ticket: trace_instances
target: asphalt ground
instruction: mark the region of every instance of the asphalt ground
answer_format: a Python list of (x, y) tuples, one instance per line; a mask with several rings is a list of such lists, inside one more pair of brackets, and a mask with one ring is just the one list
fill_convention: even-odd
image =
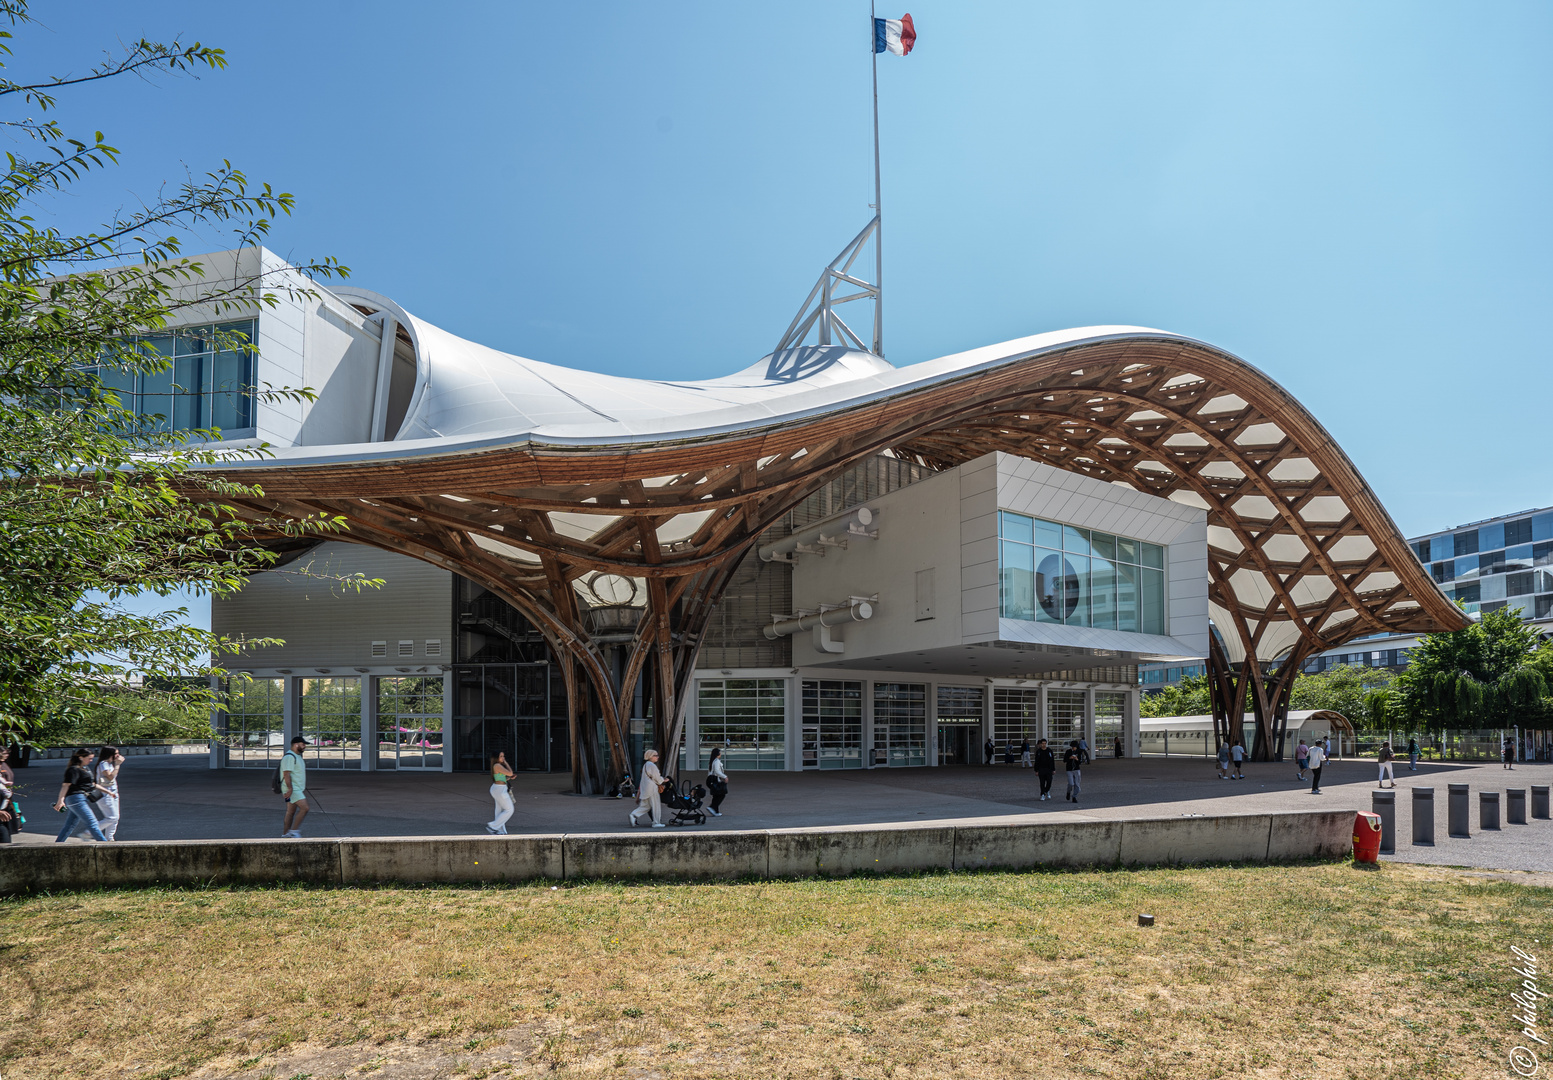
[[(733, 772), (723, 816), (695, 828), (737, 830), (893, 823), (966, 824), (1108, 819), (1326, 808), (1370, 810), (1377, 769), (1372, 760), (1339, 761), (1326, 767), (1322, 795), (1312, 795), (1291, 764), (1247, 764), (1243, 780), (1218, 780), (1212, 761), (1180, 757), (1093, 761), (1083, 772), (1081, 803), (1064, 801), (1064, 774), (1058, 772), (1051, 801), (1038, 800), (1038, 781), (1031, 770), (1001, 765), (805, 773)], [(1553, 871), (1553, 827), (1544, 820), (1480, 831), (1478, 792), (1553, 784), (1553, 764), (1422, 765), (1415, 774), (1402, 762), (1397, 775), (1397, 854), (1384, 859), (1496, 870)], [(266, 770), (210, 770), (203, 754), (130, 757), (121, 776), (121, 840), (231, 839), (279, 836), (283, 809)], [(487, 780), (478, 774), (313, 771), (308, 775), (312, 810), (302, 831), (316, 837), (480, 835), (494, 811)], [(626, 827), (631, 801), (573, 795), (568, 774), (523, 774), (511, 786), (517, 811), (508, 826), (511, 833), (614, 832)], [(65, 763), (47, 760), (16, 773), (28, 827), (16, 840), (22, 843), (52, 842), (61, 818), (51, 807)], [(1430, 848), (1411, 844), (1411, 793), (1415, 785), (1435, 788), (1436, 843)], [(1450, 782), (1470, 784), (1472, 838), (1447, 837), (1447, 786)]]

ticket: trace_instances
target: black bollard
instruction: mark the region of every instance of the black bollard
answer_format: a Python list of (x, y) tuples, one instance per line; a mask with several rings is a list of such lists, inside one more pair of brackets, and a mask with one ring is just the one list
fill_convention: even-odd
[(1523, 825), (1527, 824), (1526, 813), (1526, 789), (1508, 789), (1506, 793), (1505, 818), (1507, 824), (1518, 824)]
[(1412, 797), (1413, 845), (1433, 845), (1435, 835), (1434, 788), (1414, 787)]
[(1469, 819), (1470, 811), (1470, 790), (1468, 784), (1448, 784), (1448, 836), (1466, 838), (1471, 836)]
[(1532, 799), (1531, 816), (1535, 819), (1550, 819), (1550, 785), (1533, 785), (1530, 790)]
[(1394, 790), (1373, 790), (1372, 795), (1372, 811), (1381, 818), (1382, 832), (1379, 850), (1381, 854), (1395, 854), (1396, 837), (1395, 818), (1395, 802), (1396, 798)]

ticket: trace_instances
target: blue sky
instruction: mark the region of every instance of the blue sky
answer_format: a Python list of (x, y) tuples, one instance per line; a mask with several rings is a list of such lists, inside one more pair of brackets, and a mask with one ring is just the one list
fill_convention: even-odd
[[(899, 366), (1041, 330), (1102, 323), (1144, 324), (1193, 335), (1231, 350), (1277, 378), (1326, 425), (1409, 535), (1552, 502), (1545, 470), (1549, 285), (1553, 7), (1543, 4), (1018, 4), (962, 1), (912, 4), (919, 40), (912, 56), (880, 58), (888, 357)], [(611, 4), (329, 2), (249, 4), (72, 2), (36, 5), (45, 27), (20, 31), (12, 77), (82, 69), (120, 38), (197, 39), (228, 50), (228, 72), (82, 89), (59, 112), (68, 128), (105, 131), (125, 161), (50, 208), (71, 226), (226, 158), (301, 200), (270, 246), (297, 257), (332, 254), (353, 268), (353, 279), (460, 335), (547, 362), (648, 376), (698, 379), (742, 368), (770, 350), (824, 263), (867, 221), (872, 193), (867, 7), (856, 2)]]

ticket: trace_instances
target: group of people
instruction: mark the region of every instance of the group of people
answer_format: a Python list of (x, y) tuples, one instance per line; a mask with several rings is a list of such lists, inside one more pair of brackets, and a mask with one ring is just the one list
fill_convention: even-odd
[(1221, 739), (1217, 753), (1217, 775), (1219, 779), (1244, 779), (1242, 767), (1246, 754), (1243, 742), (1237, 738), (1231, 743)]
[[(1016, 751), (1012, 737), (1008, 737), (1004, 750), (1004, 762), (1011, 765), (1017, 758), (1022, 767), (1029, 768), (1034, 767), (1034, 753), (1030, 740), (1025, 736)], [(1086, 738), (1082, 737), (1069, 743), (1078, 749), (1081, 764), (1088, 764), (1091, 760), (1090, 748)], [(996, 763), (997, 746), (990, 737), (985, 743), (983, 749), (983, 765), (992, 765)], [(1114, 741), (1113, 751), (1116, 758), (1124, 757), (1123, 741), (1118, 735)], [(1040, 739), (1037, 745), (1046, 745), (1046, 740)]]
[[(1083, 747), (1083, 740), (1071, 740), (1064, 751), (1062, 759), (1067, 778), (1066, 800), (1078, 803), (1081, 792), (1082, 767), (1088, 760), (1088, 750)], [(1040, 783), (1040, 801), (1051, 799), (1051, 790), (1056, 769), (1056, 754), (1049, 748), (1047, 739), (1039, 739), (1030, 760)]]
[[(645, 752), (640, 782), (636, 787), (637, 805), (629, 816), (629, 823), (633, 828), (645, 819), (652, 828), (664, 828), (662, 795), (666, 785), (672, 782), (662, 774), (658, 764), (660, 759), (658, 751), (650, 749)], [(491, 835), (507, 835), (507, 824), (515, 810), (509, 786), (515, 772), (501, 751), (490, 759), (491, 786), (490, 791), (496, 810), (495, 818), (484, 826)], [(711, 796), (707, 809), (712, 816), (722, 817), (721, 807), (728, 793), (728, 775), (722, 759), (722, 747), (714, 747), (711, 751), (706, 780), (706, 786)], [(628, 789), (628, 782), (622, 786), (622, 793)]]
[[(122, 753), (115, 746), (103, 746), (99, 752), (83, 748), (72, 752), (53, 809), (66, 815), (55, 841), (61, 843), (85, 830), (97, 842), (115, 841), (120, 821), (119, 777), (124, 761)], [(0, 798), (8, 807), (5, 840), (20, 818), (12, 793), (13, 782), (8, 765), (4, 770), (5, 793)]]

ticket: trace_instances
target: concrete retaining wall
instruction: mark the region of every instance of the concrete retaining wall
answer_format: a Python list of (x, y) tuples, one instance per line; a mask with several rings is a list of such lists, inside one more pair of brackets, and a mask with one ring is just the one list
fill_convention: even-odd
[(741, 832), (698, 832), (334, 839), (201, 841), (7, 845), (0, 848), (0, 894), (156, 885), (305, 884), (338, 886), (398, 883), (485, 882), (603, 878), (677, 878), (704, 879), (834, 877), (858, 873), (1273, 861), (1339, 857), (1350, 851), (1354, 812), (1328, 811), (1072, 822), (921, 826), (857, 826)]

